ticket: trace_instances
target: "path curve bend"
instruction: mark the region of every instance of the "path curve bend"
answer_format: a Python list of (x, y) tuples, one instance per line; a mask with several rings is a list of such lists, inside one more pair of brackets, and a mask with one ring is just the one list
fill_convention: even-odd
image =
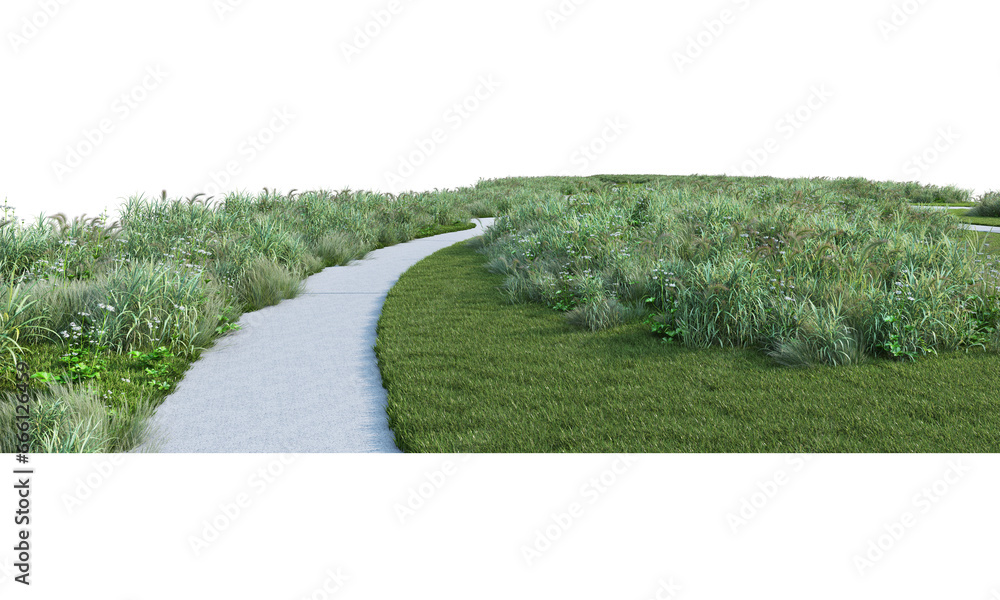
[(155, 438), (139, 451), (208, 453), (351, 452), (399, 452), (387, 424), (386, 397), (374, 352), (377, 322), (388, 291), (408, 268), (435, 251), (482, 234), (494, 219), (475, 219), (476, 228), (424, 238), (372, 251), (364, 258), (343, 266), (327, 268), (307, 278), (304, 293), (273, 306), (242, 315), (238, 322), (241, 328), (216, 340), (191, 366), (175, 389), (158, 408), (150, 423)]

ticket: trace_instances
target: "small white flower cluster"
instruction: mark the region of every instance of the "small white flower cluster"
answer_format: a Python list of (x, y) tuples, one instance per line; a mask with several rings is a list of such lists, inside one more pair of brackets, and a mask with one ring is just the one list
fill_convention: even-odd
[[(903, 299), (899, 296), (906, 294), (906, 299), (910, 301), (915, 301), (915, 299), (911, 292), (902, 289), (898, 289), (894, 291), (894, 296), (898, 300)], [(896, 281), (895, 286), (903, 288), (909, 288), (911, 287), (909, 283), (905, 283), (901, 281)]]

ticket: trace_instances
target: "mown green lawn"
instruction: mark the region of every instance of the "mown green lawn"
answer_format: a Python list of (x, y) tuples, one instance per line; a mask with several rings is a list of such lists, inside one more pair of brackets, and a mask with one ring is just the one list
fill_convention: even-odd
[[(662, 343), (639, 323), (591, 333), (568, 325), (562, 314), (539, 305), (508, 305), (497, 290), (504, 278), (486, 271), (483, 257), (463, 242), (430, 256), (406, 272), (388, 295), (379, 324), (376, 351), (388, 397), (388, 415), (400, 449), (416, 452), (1000, 452), (1000, 354), (976, 351), (953, 353), (903, 362), (880, 359), (864, 365), (799, 369), (782, 367), (754, 349), (691, 349)], [(992, 253), (1000, 249), (1000, 236), (993, 235)]]
[(993, 227), (1000, 227), (1000, 218), (992, 217), (971, 217), (962, 215), (959, 218), (962, 222), (977, 225), (983, 225)]
[(957, 217), (961, 222), (976, 225), (981, 225), (993, 227), (1000, 227), (1000, 218), (996, 217), (983, 217), (967, 216), (969, 210), (965, 208), (952, 208), (948, 210)]

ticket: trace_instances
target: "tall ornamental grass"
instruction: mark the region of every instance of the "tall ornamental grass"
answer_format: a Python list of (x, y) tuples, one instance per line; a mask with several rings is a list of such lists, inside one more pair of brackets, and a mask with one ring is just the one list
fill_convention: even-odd
[(1000, 191), (991, 191), (979, 196), (976, 200), (976, 205), (967, 212), (967, 216), (994, 218), (1000, 218)]
[(38, 342), (68, 340), (74, 331), (83, 332), (92, 344), (119, 352), (163, 346), (189, 357), (209, 342), (222, 318), (268, 306), (300, 294), (303, 278), (328, 266), (344, 264), (375, 248), (412, 239), (423, 229), (469, 219), (465, 196), (451, 190), (392, 195), (344, 190), (280, 194), (267, 189), (258, 194), (235, 193), (219, 199), (195, 197), (186, 200), (133, 196), (122, 206), (120, 219), (108, 226), (106, 215), (68, 220), (63, 214), (43, 217), (27, 228), (8, 218), (0, 226), (0, 279), (8, 290), (10, 309), (0, 314), (0, 350), (7, 354), (20, 350), (18, 340)]
[[(32, 393), (28, 406), (28, 443), (31, 452), (60, 453), (114, 453), (127, 452), (143, 444), (153, 450), (160, 441), (151, 420), (156, 408), (149, 395), (130, 403), (109, 402), (99, 396), (94, 387), (77, 384), (53, 384)], [(9, 453), (17, 452), (21, 443), (15, 408), (18, 404), (12, 393), (0, 393), (0, 452)]]
[(682, 184), (624, 185), (578, 194), (548, 194), (512, 207), (486, 235), (485, 251), (490, 269), (508, 275), (502, 289), (514, 301), (536, 301), (566, 312), (570, 321), (593, 330), (613, 326), (645, 313), (652, 330), (691, 347), (732, 346), (759, 348), (783, 364), (855, 364), (877, 356), (908, 358), (939, 351), (973, 347), (996, 349), (1000, 313), (995, 265), (981, 263), (977, 248), (964, 240), (955, 219), (943, 211), (914, 211), (904, 194), (886, 192), (870, 197), (843, 193), (847, 186), (823, 180), (800, 180), (772, 183), (733, 181), (723, 190)]

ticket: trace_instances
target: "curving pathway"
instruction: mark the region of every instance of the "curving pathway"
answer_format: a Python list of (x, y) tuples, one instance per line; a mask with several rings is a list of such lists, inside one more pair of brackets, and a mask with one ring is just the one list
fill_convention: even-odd
[(191, 366), (175, 390), (158, 408), (150, 424), (156, 431), (156, 438), (138, 451), (183, 452), (270, 452), (397, 452), (385, 412), (387, 398), (373, 349), (376, 339), (376, 327), (385, 296), (403, 272), (423, 258), (444, 247), (480, 235), (494, 219), (477, 219), (477, 228), (438, 235), (376, 250), (348, 265), (324, 269), (306, 279), (304, 294), (240, 317), (241, 329), (217, 339)]
[[(241, 329), (216, 340), (188, 370), (174, 392), (165, 399), (150, 422), (156, 433), (154, 440), (136, 451), (183, 452), (359, 452), (398, 452), (385, 413), (387, 398), (373, 349), (376, 339), (376, 326), (386, 294), (406, 269), (439, 249), (476, 236), (493, 223), (493, 219), (478, 219), (477, 228), (420, 239), (373, 251), (364, 258), (344, 266), (328, 268), (305, 279), (305, 291), (297, 297), (240, 317)], [(1000, 233), (1000, 228), (967, 226), (971, 229)]]

